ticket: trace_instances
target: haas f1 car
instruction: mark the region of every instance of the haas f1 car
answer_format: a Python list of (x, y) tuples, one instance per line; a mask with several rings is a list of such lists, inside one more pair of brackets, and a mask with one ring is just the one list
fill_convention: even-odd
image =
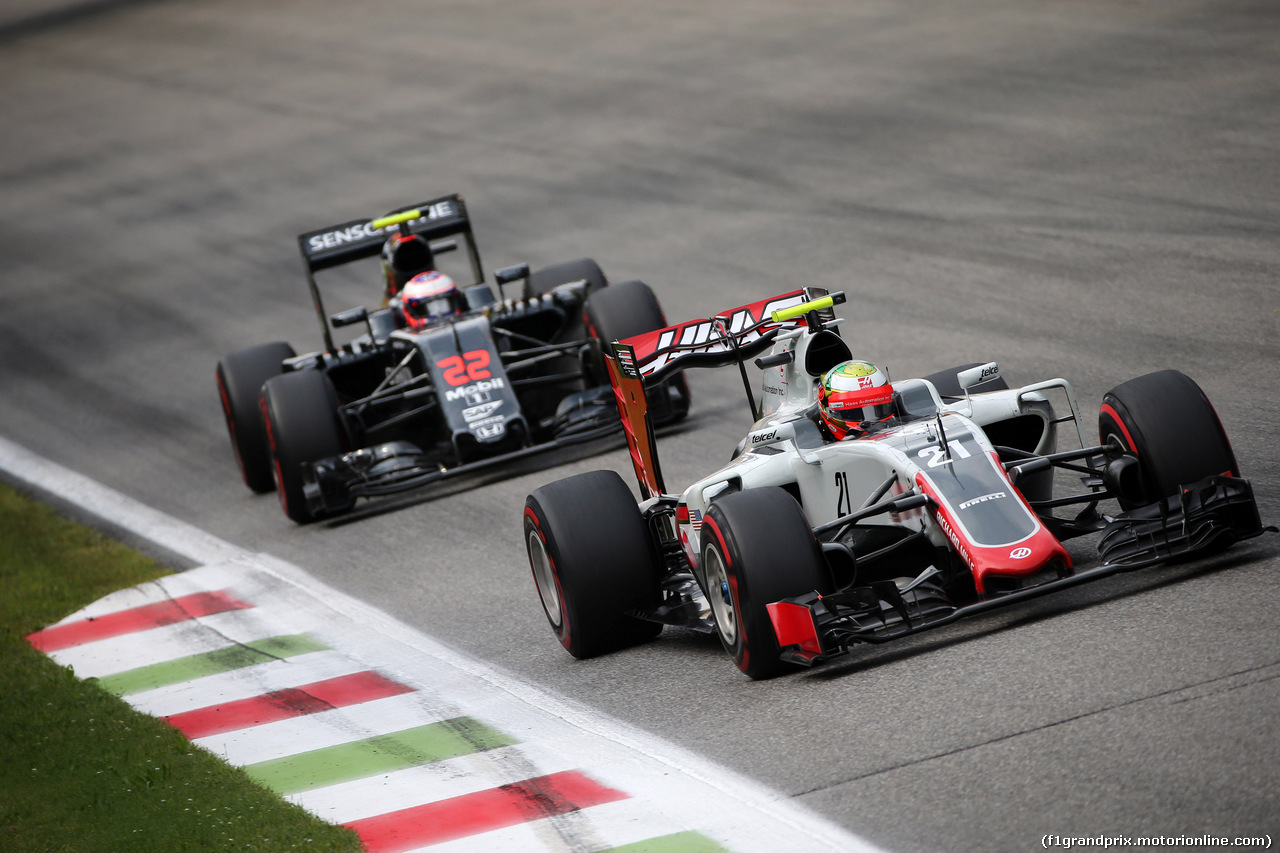
[[(913, 380), (877, 383), (878, 368), (852, 359), (832, 310), (845, 296), (806, 289), (617, 342), (607, 360), (643, 501), (637, 504), (627, 484), (613, 471), (594, 471), (544, 485), (527, 498), (523, 529), (534, 579), (549, 623), (568, 653), (584, 659), (653, 638), (667, 624), (715, 633), (740, 670), (752, 678), (768, 678), (844, 654), (858, 643), (881, 643), (1121, 571), (1211, 554), (1264, 532), (1249, 482), (1242, 479), (1231, 447), (1211, 403), (1193, 380), (1171, 369), (1121, 383), (1103, 397), (1098, 418), (1099, 441), (1087, 440), (1074, 390), (1061, 377), (1010, 389), (995, 363), (966, 365)], [(737, 365), (756, 421), (725, 465), (674, 495), (664, 488), (648, 404), (664, 380), (687, 368)], [(1062, 542), (1095, 534), (1099, 559), (1079, 568)], [(754, 359), (763, 372), (762, 396), (755, 401), (744, 362)], [(866, 402), (879, 410), (859, 424), (854, 409)], [(1055, 495), (1056, 480), (1067, 480), (1073, 493)], [(1071, 437), (1071, 449), (1058, 449), (1059, 430)]]
[[(325, 349), (299, 356), (286, 341), (263, 344), (222, 357), (217, 366), (218, 388), (235, 456), (246, 484), (255, 492), (278, 490), (286, 515), (299, 524), (349, 511), (357, 499), (408, 490), (453, 476), (619, 431), (619, 421), (600, 343), (666, 326), (657, 298), (642, 281), (609, 284), (596, 262), (583, 258), (532, 271), (524, 264), (496, 271), (497, 299), (486, 281), (463, 198), (454, 194), (400, 209), (379, 219), (360, 219), (301, 234), (298, 239)], [(378, 309), (356, 308), (326, 317), (315, 273), (382, 253), (387, 305)], [(679, 376), (651, 393), (659, 422), (682, 419), (690, 405), (687, 386)], [(456, 281), (437, 272), (436, 256), (461, 249), (466, 253), (471, 281)], [(357, 334), (351, 342), (335, 346), (333, 329), (355, 326)], [(520, 282), (520, 298), (503, 298), (503, 286)], [(422, 298), (409, 302), (410, 291), (422, 284)]]

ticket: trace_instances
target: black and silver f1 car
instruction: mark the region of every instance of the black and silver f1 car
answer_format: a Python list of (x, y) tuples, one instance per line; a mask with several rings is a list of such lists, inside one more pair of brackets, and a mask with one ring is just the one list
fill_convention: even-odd
[[(523, 528), (532, 571), (547, 618), (562, 645), (575, 657), (588, 657), (653, 638), (666, 623), (716, 633), (742, 672), (760, 679), (833, 658), (859, 643), (880, 643), (1120, 571), (1212, 554), (1263, 531), (1253, 496), (1211, 403), (1192, 379), (1171, 369), (1121, 383), (1104, 396), (1098, 417), (1099, 441), (1087, 440), (1073, 388), (1061, 377), (1009, 389), (996, 363), (967, 365), (886, 386), (886, 416), (837, 441), (819, 414), (819, 377), (851, 361), (832, 309), (844, 296), (808, 288), (615, 343), (608, 360), (643, 500), (638, 504), (617, 473), (598, 470), (544, 485), (527, 498)], [(663, 485), (645, 394), (675, 372), (697, 366), (739, 365), (753, 359), (763, 371), (763, 397), (750, 400), (755, 422), (727, 464), (673, 495)], [(1063, 541), (1095, 534), (1099, 559), (1091, 568), (1076, 567)], [(1065, 425), (1072, 447), (1058, 449), (1059, 428)], [(1055, 496), (1056, 480), (1067, 480), (1073, 494)]]
[[(217, 366), (218, 388), (235, 455), (246, 484), (257, 493), (278, 489), (287, 516), (300, 523), (348, 511), (358, 498), (389, 494), (618, 431), (619, 421), (599, 343), (665, 326), (658, 300), (642, 281), (608, 284), (598, 265), (587, 257), (532, 271), (524, 264), (495, 272), (500, 297), (504, 285), (522, 282), (519, 298), (497, 298), (486, 282), (463, 198), (455, 194), (403, 208), (379, 219), (360, 219), (301, 234), (298, 239), (310, 290), (324, 339), (324, 350), (299, 356), (287, 342), (266, 343), (222, 357)], [(315, 273), (381, 253), (390, 305), (379, 309), (357, 308), (326, 317)], [(464, 249), (471, 282), (448, 280), (451, 309), (428, 319), (410, 317), (398, 306), (396, 290), (417, 273), (432, 276), (438, 254)], [(675, 421), (687, 413), (690, 395), (679, 376), (654, 393), (658, 420)], [(333, 330), (348, 325), (362, 330), (351, 342), (335, 346)]]

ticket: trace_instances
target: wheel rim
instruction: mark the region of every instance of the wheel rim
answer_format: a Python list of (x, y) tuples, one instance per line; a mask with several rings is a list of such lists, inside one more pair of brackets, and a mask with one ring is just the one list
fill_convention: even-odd
[(563, 618), (559, 594), (551, 561), (538, 531), (530, 529), (528, 535), (527, 546), (532, 570), (539, 595), (545, 612), (550, 622), (557, 630), (561, 627)]
[(726, 646), (733, 647), (736, 642), (738, 632), (737, 625), (737, 614), (730, 595), (728, 578), (723, 559), (714, 546), (707, 549), (704, 558), (709, 600), (720, 636)]

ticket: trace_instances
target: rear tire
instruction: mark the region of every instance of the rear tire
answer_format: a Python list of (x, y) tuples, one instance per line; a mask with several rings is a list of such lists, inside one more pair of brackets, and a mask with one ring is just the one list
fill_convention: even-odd
[(808, 520), (796, 499), (779, 487), (765, 487), (734, 493), (715, 501), (705, 516), (702, 532), (701, 566), (721, 642), (740, 670), (753, 679), (768, 679), (793, 670), (795, 666), (784, 661), (765, 605), (811, 592), (829, 593), (833, 586), (818, 544)]
[[(597, 340), (602, 350), (606, 349), (612, 342), (666, 327), (667, 323), (658, 300), (649, 287), (643, 281), (633, 280), (614, 284), (605, 290), (592, 295), (585, 308), (589, 334)], [(649, 392), (649, 400), (658, 410), (655, 414), (668, 421), (678, 420), (687, 415), (690, 402), (690, 392), (683, 374), (677, 374)], [(602, 361), (592, 366), (596, 385), (609, 385), (608, 373)], [(672, 396), (667, 388), (676, 389)]]
[(1099, 415), (1099, 438), (1104, 444), (1114, 437), (1129, 452), (1137, 457), (1142, 480), (1143, 502), (1135, 504), (1121, 500), (1121, 507), (1126, 510), (1153, 503), (1178, 492), (1180, 487), (1219, 473), (1239, 477), (1239, 468), (1228, 439), (1214, 408), (1200, 387), (1186, 375), (1176, 370), (1165, 370), (1138, 377), (1115, 387), (1104, 396)]
[[(584, 384), (579, 375), (583, 369), (582, 359), (574, 352), (546, 360), (538, 369), (538, 375), (574, 374), (572, 379), (540, 387), (535, 392), (526, 394), (521, 400), (523, 408), (534, 424), (539, 426), (553, 415), (561, 400), (568, 395), (583, 390)], [(531, 272), (528, 281), (529, 290), (536, 296), (545, 295), (561, 285), (582, 280), (587, 281), (583, 301), (592, 294), (607, 288), (607, 280), (599, 265), (592, 258), (581, 258), (556, 264)], [(587, 336), (581, 306), (578, 306), (561, 329), (550, 339), (549, 343), (563, 343), (573, 341), (585, 341)]]
[(262, 387), (261, 408), (275, 480), (285, 514), (300, 525), (316, 519), (308, 508), (303, 492), (303, 464), (344, 453), (347, 448), (344, 432), (338, 413), (338, 401), (332, 382), (320, 371), (307, 370), (275, 376)]
[(235, 458), (245, 483), (254, 493), (267, 493), (275, 488), (270, 454), (260, 412), (259, 398), (263, 384), (269, 379), (283, 373), (283, 361), (296, 355), (294, 350), (287, 342), (273, 342), (245, 349), (226, 356), (218, 361), (216, 373), (219, 394)]
[(548, 621), (562, 646), (576, 658), (589, 658), (649, 640), (661, 633), (662, 625), (626, 615), (630, 612), (656, 603), (658, 594), (656, 575), (657, 561), (648, 528), (631, 493), (619, 475), (612, 471), (592, 471), (544, 485), (528, 496), (524, 516), (524, 534), (534, 580)]

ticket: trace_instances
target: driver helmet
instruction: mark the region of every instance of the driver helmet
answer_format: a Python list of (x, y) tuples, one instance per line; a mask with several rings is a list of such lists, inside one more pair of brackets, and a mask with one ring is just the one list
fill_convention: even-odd
[(463, 296), (453, 280), (446, 274), (436, 271), (429, 271), (415, 276), (408, 281), (399, 297), (401, 310), (407, 327), (415, 331), (447, 317), (459, 315), (463, 312)]
[(893, 414), (893, 389), (886, 372), (866, 361), (847, 360), (826, 371), (819, 381), (818, 398), (821, 419), (837, 440), (863, 434), (870, 424), (884, 420)]
[(384, 279), (384, 296), (389, 300), (395, 297), (414, 275), (431, 270), (435, 267), (434, 255), (427, 240), (420, 235), (394, 233), (384, 243), (381, 255), (381, 262)]

